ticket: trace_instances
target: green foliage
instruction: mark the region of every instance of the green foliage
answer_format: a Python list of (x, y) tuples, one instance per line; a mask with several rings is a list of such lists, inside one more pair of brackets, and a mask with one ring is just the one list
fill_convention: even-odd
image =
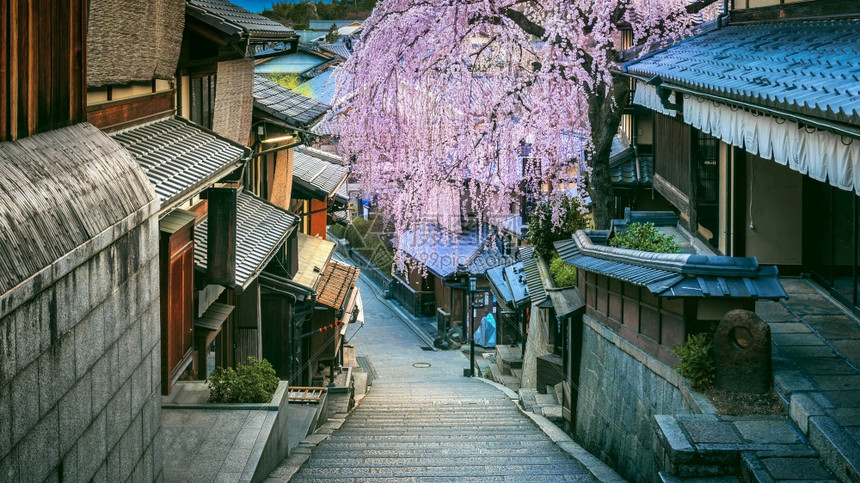
[(210, 389), (209, 403), (266, 403), (270, 401), (279, 384), (278, 378), (270, 363), (266, 359), (258, 360), (250, 356), (245, 362), (240, 364), (236, 369), (217, 367), (209, 377), (207, 383)]
[(566, 287), (576, 285), (577, 275), (577, 271), (575, 267), (566, 263), (556, 253), (550, 261), (550, 271), (553, 281), (557, 287)]
[(268, 79), (282, 86), (309, 97), (313, 97), (313, 90), (307, 86), (301, 87), (303, 81), (297, 74), (287, 73), (281, 74), (271, 74), (267, 75)]
[(374, 214), (367, 220), (361, 217), (353, 217), (352, 222), (344, 228), (335, 232), (334, 227), (330, 228), (335, 236), (347, 239), (353, 249), (369, 260), (373, 265), (385, 274), (390, 274), (393, 261), (393, 252), (388, 241), (392, 236), (382, 217)]
[(342, 239), (345, 237), (346, 226), (339, 224), (329, 225), (329, 231), (336, 237)]
[(646, 223), (631, 223), (628, 227), (626, 231), (617, 233), (609, 242), (611, 246), (620, 248), (640, 250), (659, 253), (678, 253), (679, 247), (672, 235), (660, 233), (653, 223), (648, 222)]
[(359, 20), (368, 18), (378, 0), (336, 0), (328, 3), (307, 1), (300, 3), (281, 2), (273, 4), (271, 10), (267, 9), (263, 11), (262, 15), (289, 25), (296, 29), (307, 29), (310, 20), (323, 19), (336, 19)]
[(676, 345), (671, 352), (681, 360), (680, 364), (676, 367), (676, 371), (682, 376), (690, 380), (693, 388), (699, 390), (707, 389), (713, 385), (715, 374), (715, 366), (712, 349), (713, 345), (713, 333), (701, 333), (688, 336), (686, 343), (682, 345)]
[(334, 23), (333, 23), (328, 32), (325, 38), (326, 42), (336, 42), (339, 38), (339, 32), (336, 24)]
[[(539, 202), (535, 207), (528, 221), (528, 229), (526, 240), (528, 244), (534, 246), (534, 250), (543, 257), (547, 259), (554, 249), (553, 242), (564, 239), (569, 239), (573, 233), (588, 226), (588, 218), (581, 212), (578, 198), (563, 196), (559, 199)], [(553, 210), (559, 210), (558, 223), (553, 223)]]

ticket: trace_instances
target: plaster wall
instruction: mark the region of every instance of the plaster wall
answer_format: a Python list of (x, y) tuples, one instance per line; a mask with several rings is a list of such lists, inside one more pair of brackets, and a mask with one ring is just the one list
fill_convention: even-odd
[[(760, 263), (765, 264), (800, 265), (802, 261), (802, 175), (786, 166), (748, 154), (746, 164), (746, 200), (747, 206), (743, 207), (746, 219), (743, 225), (746, 247), (745, 257), (757, 257)], [(752, 223), (754, 229), (749, 228)]]
[(126, 481), (154, 481), (162, 477), (161, 403), (160, 390), (158, 232), (157, 218), (150, 216), (124, 230), (119, 224), (112, 227), (113, 241), (102, 249), (70, 254), (60, 260), (76, 259), (78, 264), (64, 275), (36, 288), (20, 305), (0, 317), (0, 481)]
[(537, 358), (550, 352), (548, 349), (549, 338), (548, 327), (548, 323), (542, 315), (543, 310), (533, 305), (530, 311), (530, 317), (525, 351), (522, 368), (522, 376), (520, 384), (521, 388), (537, 389)]
[(613, 468), (628, 481), (653, 481), (656, 474), (654, 444), (655, 426), (654, 415), (699, 413), (698, 407), (683, 390), (680, 378), (673, 369), (643, 352), (586, 314), (583, 318), (582, 340), (583, 345), (579, 368), (579, 393), (575, 410), (574, 437), (579, 444)]

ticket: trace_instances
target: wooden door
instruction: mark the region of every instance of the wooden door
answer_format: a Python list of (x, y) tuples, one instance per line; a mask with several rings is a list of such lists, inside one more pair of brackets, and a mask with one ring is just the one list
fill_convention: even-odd
[(162, 385), (164, 394), (168, 394), (174, 380), (185, 366), (185, 362), (190, 360), (193, 341), (193, 300), (194, 248), (191, 223), (171, 234), (162, 232), (162, 249), (160, 255), (162, 259), (161, 289), (162, 299), (161, 305), (162, 319)]

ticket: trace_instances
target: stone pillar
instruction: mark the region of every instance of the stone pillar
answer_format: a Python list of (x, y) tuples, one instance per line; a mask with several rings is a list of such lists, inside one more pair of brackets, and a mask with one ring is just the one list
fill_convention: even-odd
[(716, 370), (715, 388), (734, 392), (753, 393), (764, 393), (770, 390), (772, 383), (771, 346), (770, 327), (752, 311), (737, 309), (727, 313), (718, 326), (714, 338), (714, 354)]

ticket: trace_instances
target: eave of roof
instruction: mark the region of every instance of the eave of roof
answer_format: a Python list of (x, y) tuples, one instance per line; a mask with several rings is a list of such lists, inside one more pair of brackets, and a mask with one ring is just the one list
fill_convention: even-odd
[(342, 263), (335, 261), (331, 261), (321, 275), (318, 290), (317, 303), (336, 310), (342, 310), (349, 294), (355, 288), (360, 272), (358, 268)]
[(146, 174), (161, 202), (164, 211), (195, 195), (239, 166), (251, 156), (250, 149), (183, 118), (174, 116), (111, 133), (111, 137), (130, 152)]
[(786, 294), (779, 281), (777, 268), (772, 266), (761, 267), (754, 258), (723, 257), (683, 254), (661, 254), (594, 245), (585, 231), (579, 230), (571, 240), (556, 241), (554, 245), (563, 261), (580, 269), (596, 273), (648, 288), (654, 295), (666, 297), (706, 297), (772, 299), (786, 298)]
[(277, 22), (257, 14), (253, 13), (226, 0), (188, 0), (186, 7), (187, 14), (211, 26), (230, 37), (241, 38), (258, 41), (275, 40), (297, 40), (298, 36), (293, 30)]
[(326, 153), (307, 147), (297, 147), (294, 152), (293, 182), (298, 184), (304, 189), (313, 194), (319, 199), (336, 197), (341, 187), (345, 184), (349, 171), (347, 167), (327, 160)]
[(658, 76), (665, 82), (699, 93), (723, 97), (731, 101), (780, 110), (800, 116), (808, 116), (851, 126), (860, 125), (860, 89), (856, 74), (860, 61), (856, 53), (855, 39), (860, 35), (860, 18), (834, 20), (813, 20), (732, 25), (688, 39), (668, 48), (651, 53), (623, 65), (623, 72), (648, 78)]
[[(287, 238), (297, 227), (300, 221), (298, 216), (248, 192), (242, 191), (237, 194), (235, 279), (232, 288), (241, 293), (260, 273), (272, 259)], [(207, 268), (208, 256), (208, 218), (200, 222), (195, 228), (195, 246), (194, 261), (197, 269), (203, 271)]]
[[(429, 224), (424, 227), (408, 231), (400, 236), (399, 246), (410, 258), (425, 265), (428, 271), (435, 276), (444, 279), (460, 273), (468, 273), (472, 275), (484, 275), (487, 269), (504, 264), (505, 258), (500, 255), (493, 244), (487, 244), (491, 228), (474, 229), (458, 234), (451, 233), (435, 224)], [(461, 265), (465, 268), (465, 272), (461, 272)]]
[(254, 77), (254, 107), (291, 125), (299, 127), (309, 126), (322, 117), (331, 107), (278, 84), (257, 73)]
[(321, 275), (330, 261), (336, 245), (332, 242), (320, 238), (300, 233), (298, 235), (298, 272), (292, 277), (293, 282), (316, 291), (320, 280)]

